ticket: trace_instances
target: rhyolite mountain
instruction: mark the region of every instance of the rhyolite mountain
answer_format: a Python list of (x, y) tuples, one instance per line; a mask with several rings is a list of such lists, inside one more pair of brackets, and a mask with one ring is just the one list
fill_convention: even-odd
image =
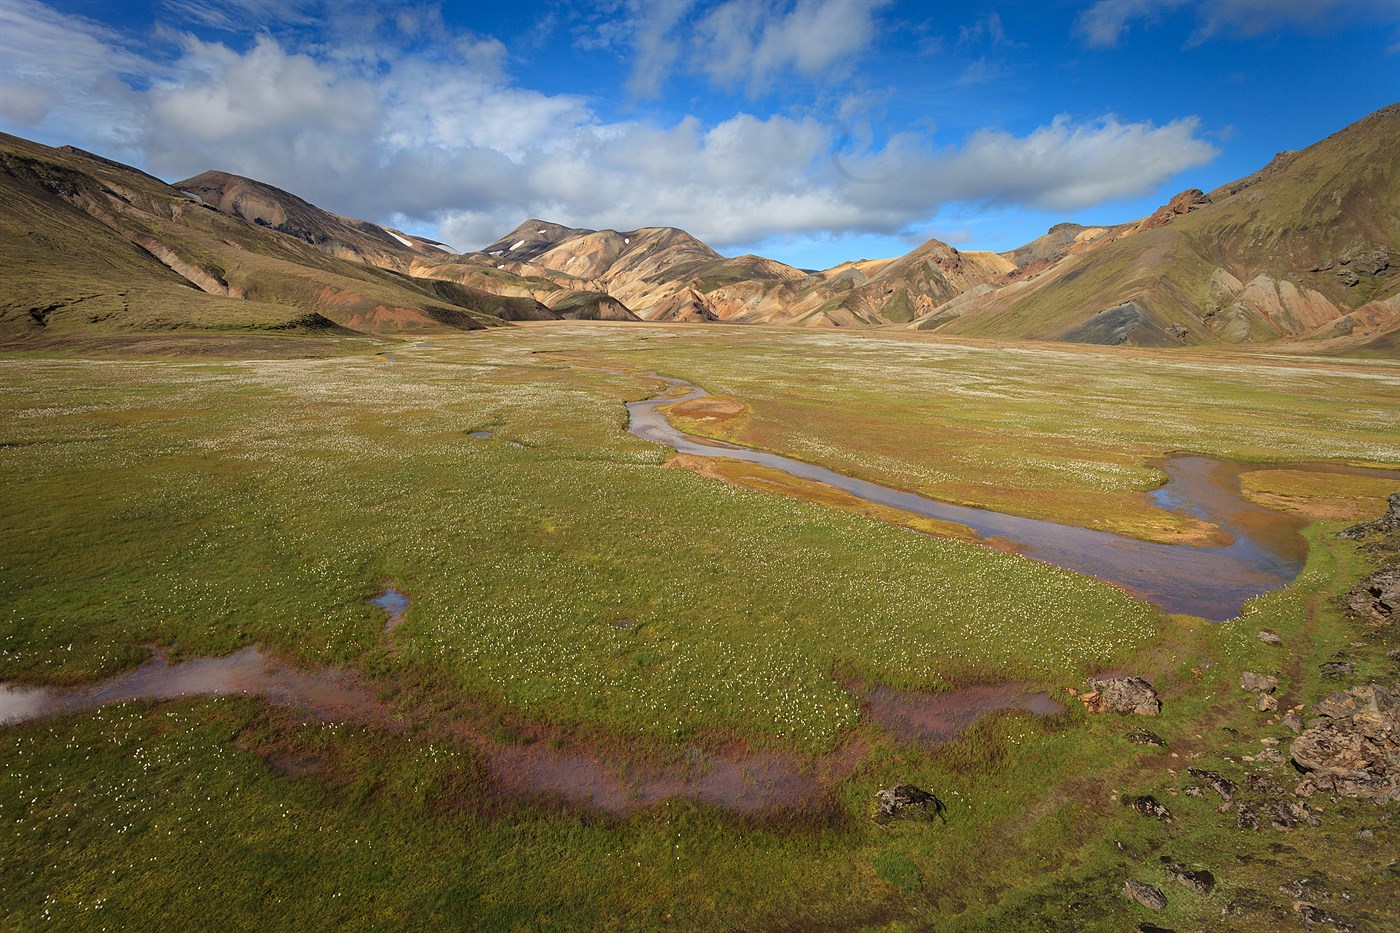
[(912, 326), (953, 334), (1150, 345), (1269, 342), (1311, 339), (1354, 349), (1395, 350), (1400, 314), (1400, 105), (1392, 105), (1303, 150), (1282, 153), (1259, 172), (1210, 192), (1189, 189), (1143, 221), (1109, 228), (1057, 227), (1033, 243), (1007, 254), (1020, 269), (999, 287), (941, 306)]
[(170, 185), (138, 170), (71, 147), (52, 148), (0, 135), (0, 187), (7, 207), (0, 219), (0, 335), (11, 340), (91, 329), (394, 333), (477, 328), (516, 320), (587, 319), (780, 324), (822, 327), (901, 326), (953, 335), (1155, 346), (1294, 342), (1328, 352), (1396, 352), (1400, 323), (1400, 108), (1390, 106), (1302, 151), (1282, 153), (1257, 173), (1209, 192), (1188, 188), (1148, 217), (1117, 225), (1058, 224), (1037, 240), (1005, 253), (962, 251), (933, 239), (900, 258), (847, 262), (823, 271), (802, 270), (759, 256), (725, 257), (680, 229), (656, 226), (627, 231), (576, 229), (533, 218), (482, 249), (458, 255), (445, 244), (323, 210), (288, 192), (248, 178), (213, 170)]

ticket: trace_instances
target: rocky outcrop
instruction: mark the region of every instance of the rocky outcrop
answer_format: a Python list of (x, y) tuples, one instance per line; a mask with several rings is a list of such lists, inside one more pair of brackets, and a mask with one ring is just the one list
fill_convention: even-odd
[(1378, 626), (1391, 622), (1400, 610), (1400, 563), (1380, 570), (1364, 578), (1347, 594), (1347, 609), (1354, 617)]
[(1090, 678), (1087, 682), (1090, 691), (1080, 695), (1080, 699), (1090, 712), (1110, 712), (1122, 714), (1156, 715), (1160, 712), (1161, 704), (1158, 695), (1149, 682), (1139, 677), (1132, 676), (1123, 678), (1107, 679)]
[(1339, 533), (1340, 537), (1358, 540), (1364, 538), (1374, 533), (1387, 534), (1400, 529), (1400, 492), (1389, 494), (1387, 502), (1387, 511), (1377, 519), (1352, 526)]
[(1181, 192), (1171, 198), (1167, 204), (1157, 210), (1154, 214), (1140, 222), (1137, 227), (1138, 232), (1153, 229), (1164, 226), (1179, 217), (1212, 203), (1212, 199), (1199, 189), (1192, 188)]
[(1342, 796), (1367, 798), (1382, 802), (1400, 801), (1400, 705), (1388, 691), (1376, 685), (1365, 685), (1335, 694), (1320, 702), (1313, 710), (1318, 715), (1308, 723), (1308, 729), (1293, 741), (1290, 751), (1292, 762), (1308, 776), (1296, 791), (1306, 797), (1317, 790), (1328, 790)]
[(876, 819), (881, 822), (912, 815), (928, 818), (942, 814), (946, 807), (935, 795), (911, 784), (903, 784), (876, 792), (877, 808)]
[(1249, 692), (1264, 693), (1273, 693), (1277, 687), (1277, 678), (1252, 672), (1244, 672), (1241, 677), (1241, 689)]

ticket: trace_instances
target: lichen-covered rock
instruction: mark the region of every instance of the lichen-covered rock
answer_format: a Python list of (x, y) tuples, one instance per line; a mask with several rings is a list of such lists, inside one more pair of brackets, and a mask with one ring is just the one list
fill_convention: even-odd
[(1149, 682), (1139, 677), (1132, 676), (1123, 678), (1106, 679), (1090, 678), (1087, 682), (1090, 692), (1082, 694), (1080, 698), (1090, 712), (1110, 712), (1122, 714), (1156, 715), (1160, 712), (1161, 704), (1157, 694)]
[(1347, 606), (1350, 613), (1356, 618), (1377, 626), (1389, 623), (1400, 613), (1400, 565), (1393, 565), (1377, 571), (1364, 578), (1347, 594)]
[(1278, 701), (1273, 697), (1264, 693), (1259, 693), (1253, 708), (1259, 712), (1273, 712), (1278, 710)]
[(1192, 767), (1187, 770), (1191, 775), (1205, 781), (1226, 801), (1231, 800), (1237, 788), (1236, 784), (1215, 771)]
[(1267, 644), (1278, 646), (1283, 644), (1283, 640), (1277, 633), (1270, 629), (1263, 629), (1258, 632), (1258, 638), (1262, 641)]
[(1331, 661), (1323, 663), (1320, 667), (1321, 676), (1337, 679), (1351, 676), (1354, 672), (1354, 667), (1351, 663), (1338, 661)]
[(933, 794), (910, 784), (903, 784), (876, 792), (877, 808), (877, 820), (883, 821), (910, 815), (918, 815), (928, 818), (941, 813), (945, 808), (944, 804)]
[(1288, 710), (1281, 719), (1282, 724), (1296, 735), (1303, 731), (1303, 722), (1300, 714), (1295, 710)]
[(1147, 908), (1155, 911), (1165, 909), (1167, 905), (1167, 899), (1161, 890), (1150, 884), (1129, 879), (1126, 881), (1123, 891), (1125, 896)]
[(1152, 817), (1165, 822), (1171, 822), (1171, 814), (1168, 808), (1150, 795), (1143, 795), (1139, 796), (1132, 796), (1123, 798), (1123, 804), (1130, 807), (1143, 815)]
[(1277, 687), (1277, 678), (1252, 672), (1244, 672), (1241, 676), (1240, 689), (1251, 692), (1273, 693)]
[(1181, 884), (1200, 896), (1208, 896), (1214, 888), (1216, 882), (1212, 872), (1205, 870), (1172, 870), (1172, 877)]
[(1296, 766), (1307, 773), (1307, 782), (1317, 789), (1329, 790), (1342, 796), (1363, 797), (1385, 802), (1400, 800), (1400, 705), (1388, 691), (1378, 685), (1366, 685), (1333, 695), (1318, 703), (1313, 710), (1319, 715), (1290, 746), (1290, 757)]

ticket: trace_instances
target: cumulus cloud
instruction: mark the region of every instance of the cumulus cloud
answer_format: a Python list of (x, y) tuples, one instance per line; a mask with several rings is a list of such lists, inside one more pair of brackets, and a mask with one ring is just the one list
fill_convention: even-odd
[[(488, 243), (529, 215), (587, 227), (681, 226), (723, 250), (777, 235), (891, 234), (921, 224), (947, 204), (991, 204), (1072, 210), (1147, 191), (1215, 155), (1193, 118), (1160, 125), (1107, 118), (1085, 122), (1063, 117), (1026, 134), (988, 128), (952, 145), (912, 130), (881, 142), (866, 130), (852, 134), (815, 116), (735, 114), (725, 119), (607, 119), (579, 95), (540, 93), (511, 80), (504, 46), (490, 36), (449, 35), (424, 48), (410, 41), (424, 23), (387, 15), (342, 24), (340, 41), (297, 42), (296, 32), (263, 33), (244, 50), (184, 34), (153, 59), (102, 26), (28, 2), (0, 5), (4, 55), (0, 57), (1, 117), (141, 165), (173, 181), (213, 167), (258, 178), (346, 216), (438, 228), (441, 238), (466, 249)], [(850, 10), (810, 4), (730, 10), (726, 29), (744, 37), (755, 60), (725, 64), (719, 73), (747, 83), (789, 68), (812, 73), (831, 67), (841, 45), (835, 38), (806, 51), (794, 45), (792, 29), (830, 37), (851, 29)], [(873, 97), (849, 97), (856, 112)]]
[(732, 0), (711, 10), (697, 26), (695, 56), (700, 68), (713, 79), (727, 86), (745, 86), (752, 92), (761, 91), (775, 75), (790, 69), (809, 78), (841, 78), (849, 75), (875, 35), (874, 16), (886, 5), (886, 0), (852, 3), (839, 0), (802, 0), (789, 9), (741, 0)]
[(657, 98), (671, 80), (681, 74), (702, 76), (723, 89), (742, 89), (755, 96), (764, 91), (780, 76), (792, 74), (827, 84), (848, 78), (878, 36), (878, 16), (893, 0), (730, 0), (705, 6), (692, 0), (659, 1), (627, 0), (616, 7), (620, 15), (602, 18), (583, 31), (577, 42), (584, 48), (606, 48), (630, 58), (632, 67), (628, 88), (637, 98)]

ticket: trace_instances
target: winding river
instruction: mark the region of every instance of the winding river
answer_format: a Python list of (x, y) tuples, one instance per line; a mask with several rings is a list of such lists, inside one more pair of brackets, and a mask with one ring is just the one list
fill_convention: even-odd
[(1306, 544), (1298, 533), (1306, 523), (1301, 517), (1256, 505), (1243, 498), (1239, 476), (1250, 469), (1298, 469), (1400, 479), (1400, 471), (1357, 468), (1333, 464), (1274, 464), (1252, 467), (1192, 454), (1167, 456), (1160, 464), (1169, 481), (1150, 495), (1160, 507), (1210, 521), (1232, 536), (1231, 544), (1213, 546), (1153, 543), (1107, 532), (942, 502), (910, 492), (893, 489), (785, 456), (685, 434), (667, 421), (663, 407), (707, 396), (708, 392), (680, 379), (648, 373), (667, 387), (653, 398), (628, 403), (630, 433), (686, 454), (733, 459), (771, 467), (795, 477), (819, 482), (867, 501), (940, 520), (961, 524), (1026, 556), (1113, 583), (1169, 611), (1221, 621), (1236, 617), (1247, 599), (1288, 584), (1299, 574), (1306, 557)]

